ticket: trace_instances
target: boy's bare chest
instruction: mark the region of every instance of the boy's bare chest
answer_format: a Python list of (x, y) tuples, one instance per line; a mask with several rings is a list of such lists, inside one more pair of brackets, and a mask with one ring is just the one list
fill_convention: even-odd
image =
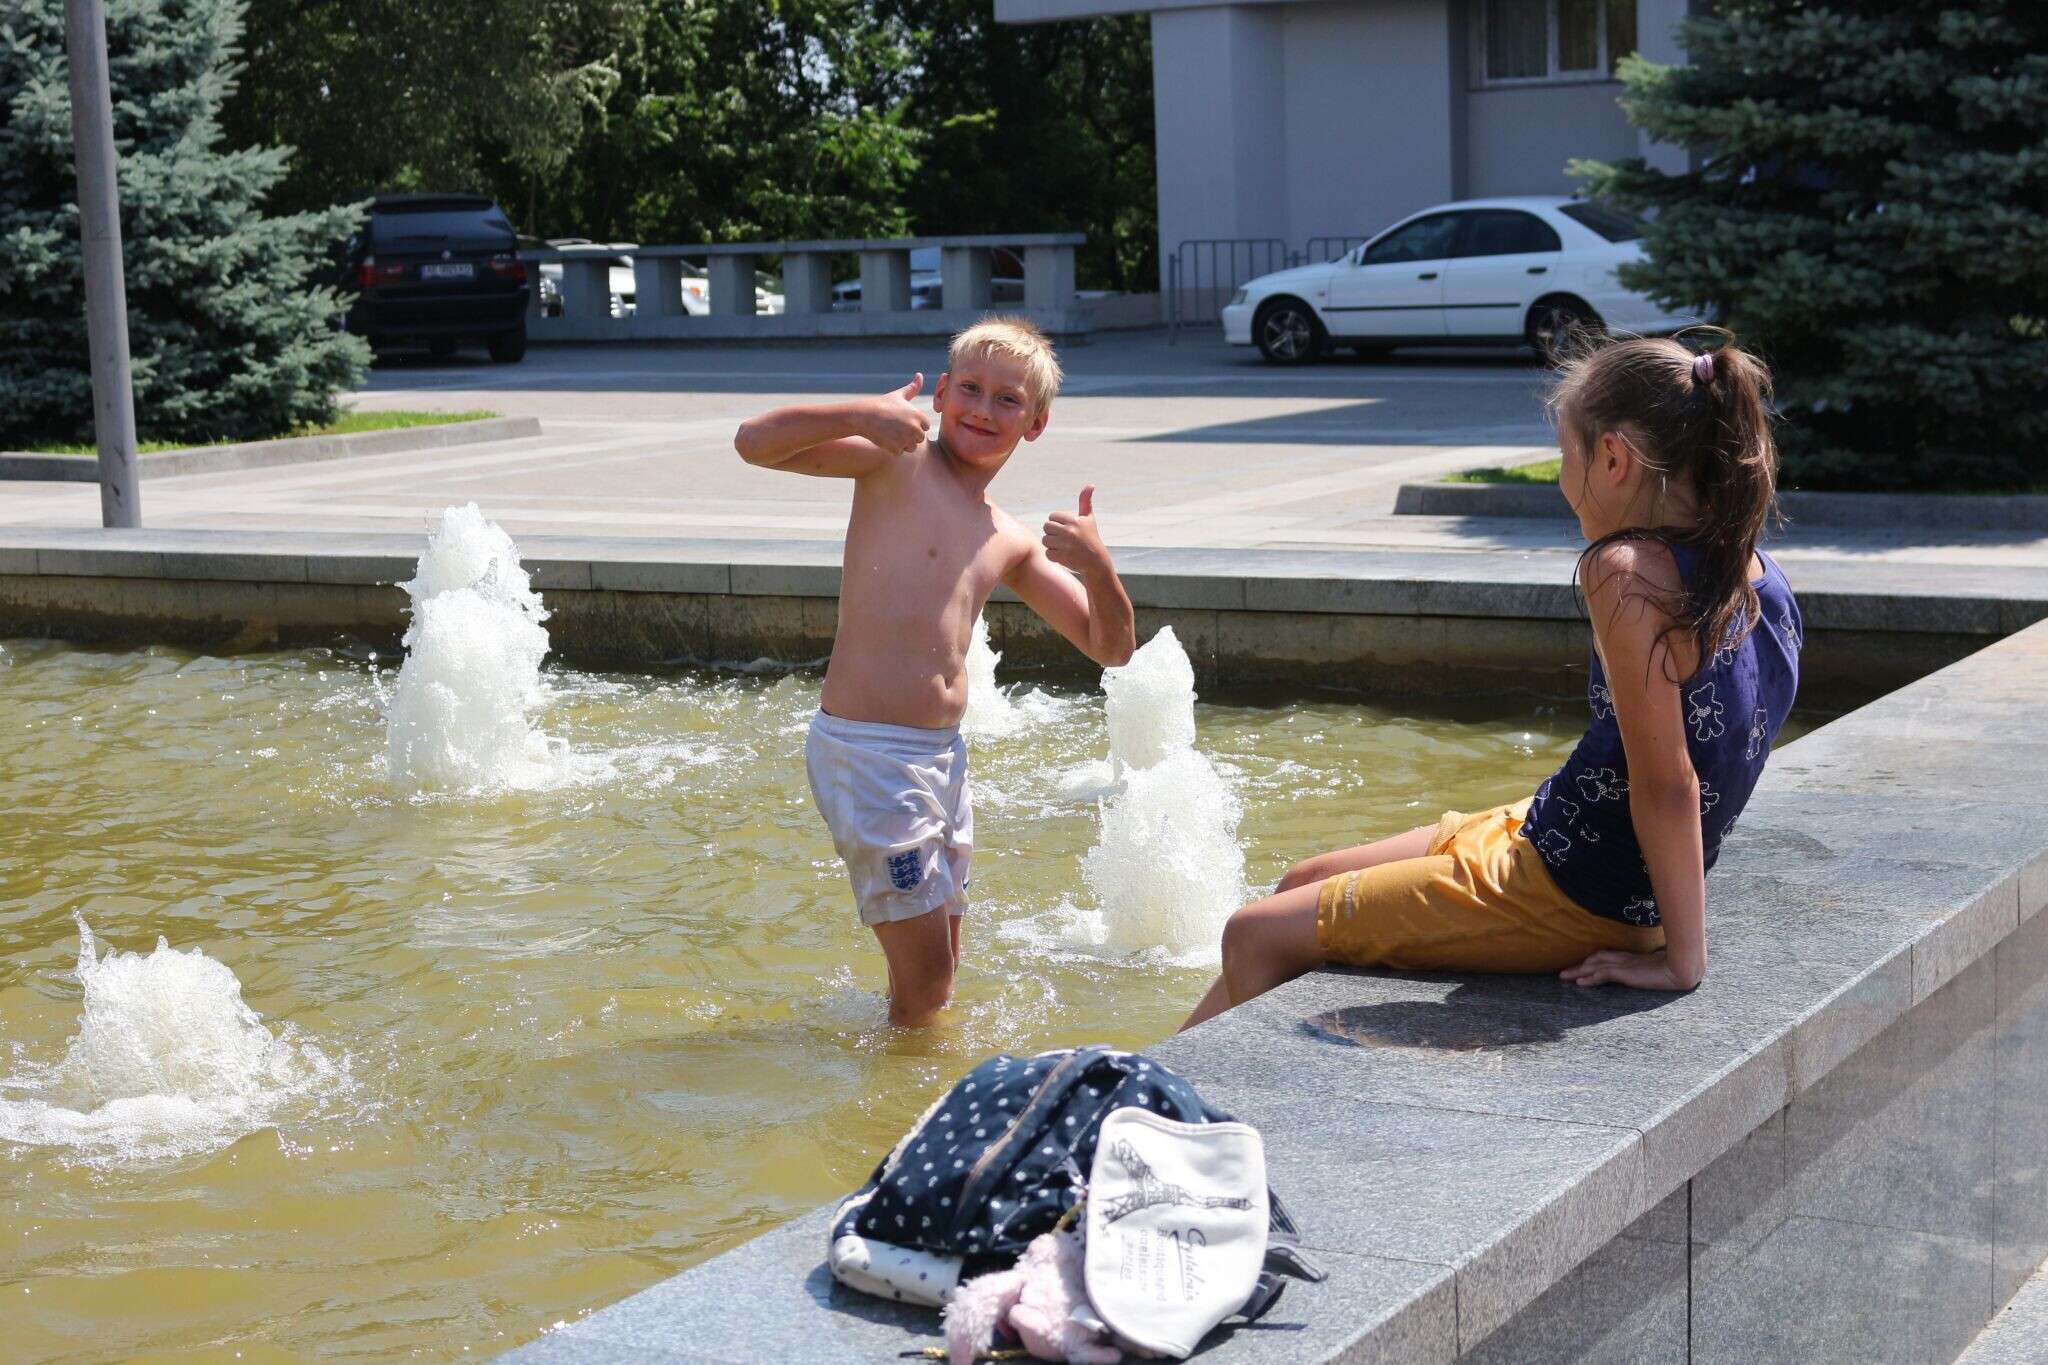
[(1015, 533), (986, 501), (975, 505), (954, 489), (910, 487), (893, 497), (858, 498), (848, 530), (846, 570), (851, 574), (861, 574), (889, 592), (925, 600), (950, 597), (964, 589), (985, 597), (1023, 550)]

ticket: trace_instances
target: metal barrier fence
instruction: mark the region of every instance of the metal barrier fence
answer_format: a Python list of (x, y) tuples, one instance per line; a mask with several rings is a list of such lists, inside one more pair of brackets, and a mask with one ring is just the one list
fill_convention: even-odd
[(1251, 238), (1243, 239), (1192, 239), (1181, 242), (1168, 264), (1168, 315), (1170, 340), (1177, 341), (1181, 326), (1191, 323), (1216, 321), (1226, 301), (1244, 281), (1288, 267), (1291, 253), (1285, 241), (1277, 238)]
[(1286, 268), (1337, 260), (1369, 238), (1362, 236), (1319, 236), (1309, 238), (1301, 251), (1293, 250), (1280, 238), (1192, 239), (1182, 241), (1169, 261), (1166, 306), (1171, 341), (1177, 341), (1181, 326), (1216, 322), (1229, 298), (1248, 280)]

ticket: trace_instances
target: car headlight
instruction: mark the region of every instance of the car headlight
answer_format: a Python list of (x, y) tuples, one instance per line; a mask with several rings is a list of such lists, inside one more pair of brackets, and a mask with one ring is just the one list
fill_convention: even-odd
[(1230, 299), (1230, 306), (1239, 306), (1245, 304), (1248, 300), (1249, 288), (1238, 288)]

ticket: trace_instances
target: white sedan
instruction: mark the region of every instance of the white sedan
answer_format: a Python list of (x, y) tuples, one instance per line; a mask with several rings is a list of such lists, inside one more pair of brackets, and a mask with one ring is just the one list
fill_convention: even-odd
[(1647, 335), (1672, 332), (1698, 322), (1693, 316), (1666, 312), (1652, 300), (1619, 284), (1616, 267), (1642, 258), (1640, 222), (1602, 205), (1561, 197), (1517, 197), (1456, 202), (1412, 214), (1338, 259), (1260, 276), (1239, 288), (1222, 313), (1225, 339), (1235, 345), (1256, 345), (1270, 362), (1307, 362), (1336, 344), (1374, 355), (1402, 346), (1527, 343), (1545, 360), (1554, 359), (1568, 334), (1579, 328)]

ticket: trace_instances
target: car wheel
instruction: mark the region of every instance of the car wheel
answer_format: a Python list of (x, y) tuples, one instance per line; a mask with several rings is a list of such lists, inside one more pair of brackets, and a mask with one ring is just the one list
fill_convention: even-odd
[(1253, 336), (1259, 350), (1268, 361), (1280, 364), (1303, 364), (1321, 355), (1327, 345), (1327, 335), (1312, 309), (1298, 299), (1282, 298), (1267, 303), (1260, 308), (1253, 322)]
[(523, 359), (527, 349), (527, 333), (523, 324), (518, 328), (497, 334), (490, 339), (489, 352), (492, 360), (497, 363), (514, 363)]
[(1599, 339), (1603, 332), (1601, 320), (1592, 310), (1575, 298), (1542, 299), (1531, 309), (1525, 330), (1525, 339), (1545, 365), (1555, 366), (1579, 353), (1589, 344)]

